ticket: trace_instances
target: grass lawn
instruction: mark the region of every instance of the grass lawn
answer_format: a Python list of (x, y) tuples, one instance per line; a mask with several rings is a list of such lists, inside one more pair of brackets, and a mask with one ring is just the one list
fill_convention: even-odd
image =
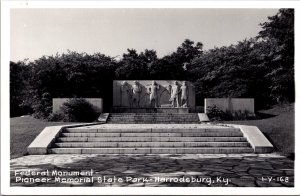
[(34, 118), (30, 116), (27, 116), (23, 117), (19, 117), (11, 118), (10, 121), (10, 153), (11, 157), (9, 158), (16, 158), (22, 156), (27, 153), (27, 148), (30, 144), (41, 131), (47, 126), (51, 126), (67, 124), (72, 124), (69, 122), (52, 122), (42, 121)]
[(233, 121), (228, 121), (224, 123), (251, 125), (257, 126), (271, 142), (275, 146), (275, 150), (283, 154), (289, 155), (295, 153), (295, 125), (294, 104), (285, 104), (281, 105), (276, 105), (271, 109), (259, 111), (257, 112), (265, 114), (270, 116), (270, 117), (258, 120)]

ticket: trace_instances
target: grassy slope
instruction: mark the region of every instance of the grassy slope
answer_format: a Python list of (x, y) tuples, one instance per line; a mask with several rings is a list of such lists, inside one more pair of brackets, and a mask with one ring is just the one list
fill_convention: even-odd
[(29, 116), (24, 116), (26, 117), (19, 117), (11, 118), (10, 121), (10, 141), (11, 145), (10, 148), (10, 152), (11, 158), (14, 158), (22, 156), (27, 153), (27, 148), (29, 145), (40, 132), (47, 126), (52, 126), (66, 124), (70, 124), (72, 123), (60, 122), (48, 122), (39, 120)]
[(295, 121), (294, 112), (294, 104), (286, 104), (282, 105), (278, 105), (271, 109), (267, 110), (259, 111), (259, 112), (276, 116), (259, 120), (235, 121), (225, 122), (228, 123), (237, 124), (252, 125), (256, 126), (260, 129), (276, 148), (276, 151), (286, 154), (294, 153), (295, 149), (294, 150), (295, 142), (295, 129), (294, 125)]

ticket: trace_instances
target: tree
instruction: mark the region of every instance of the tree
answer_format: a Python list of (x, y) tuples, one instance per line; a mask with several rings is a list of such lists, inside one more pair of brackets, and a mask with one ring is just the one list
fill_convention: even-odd
[(150, 68), (150, 74), (153, 79), (176, 79), (178, 80), (183, 79), (183, 80), (188, 78), (187, 71), (186, 71), (188, 68), (192, 60), (193, 59), (200, 56), (203, 52), (202, 50), (203, 44), (200, 42), (195, 43), (192, 41), (188, 39), (186, 39), (177, 49), (176, 51), (169, 55), (165, 56), (154, 63)]
[(232, 45), (227, 47), (215, 48), (205, 52), (199, 57), (194, 59), (191, 63), (189, 73), (190, 71), (190, 78), (195, 81), (197, 101), (199, 105), (203, 100), (204, 98), (211, 97), (251, 97), (255, 98), (258, 108), (260, 108), (270, 101), (269, 96), (269, 82), (264, 79), (267, 72), (267, 70), (264, 64), (264, 58), (261, 57), (262, 51), (266, 49), (263, 45), (259, 45), (256, 43), (256, 39), (249, 39), (238, 43), (237, 45)]
[(118, 62), (119, 66), (116, 71), (116, 77), (119, 79), (149, 79), (150, 75), (149, 70), (152, 65), (157, 59), (156, 51), (152, 50), (147, 50), (147, 49), (139, 54), (137, 52), (135, 49), (127, 49), (127, 53), (124, 53), (122, 59), (119, 63)]
[(272, 82), (270, 86), (271, 92), (271, 97), (279, 102), (284, 101), (294, 101), (295, 97), (294, 70), (294, 9), (280, 9), (278, 13), (274, 16), (268, 17), (269, 21), (261, 24), (263, 30), (259, 32), (258, 38), (261, 38), (263, 43), (267, 44), (272, 45), (273, 49), (265, 51), (265, 56), (271, 57), (270, 61), (266, 62), (266, 66), (268, 66), (270, 70), (266, 77)]
[(191, 62), (191, 60), (195, 58), (200, 56), (203, 52), (203, 45), (201, 42), (193, 43), (195, 42), (188, 39), (185, 39), (183, 43), (178, 47), (176, 52), (172, 55), (179, 60), (184, 67)]
[(37, 117), (42, 118), (46, 118), (51, 112), (51, 107), (50, 109), (52, 98), (95, 97), (99, 97), (105, 99), (104, 109), (108, 110), (109, 107), (112, 101), (112, 81), (114, 78), (116, 67), (116, 62), (111, 58), (102, 54), (98, 53), (91, 55), (84, 53), (80, 53), (69, 51), (67, 54), (52, 56), (44, 56), (30, 63), (32, 70), (32, 76), (31, 78), (32, 94), (31, 98), (27, 100), (32, 106)]
[(257, 108), (265, 107), (276, 102), (287, 101), (294, 101), (295, 97), (294, 80), (294, 9), (280, 9), (278, 13), (274, 16), (268, 17), (269, 21), (262, 24), (262, 28), (257, 37), (242, 41), (237, 44), (226, 47), (216, 48), (205, 52), (191, 61), (188, 68), (189, 78), (195, 81), (197, 99), (201, 103), (204, 98), (209, 97), (255, 97)]
[(10, 62), (10, 116), (13, 117), (30, 113), (32, 111), (31, 110), (30, 106), (26, 105), (24, 100), (25, 100), (28, 95), (27, 92), (29, 91), (30, 85), (29, 87), (30, 68), (27, 63), (26, 60), (24, 61), (20, 61), (16, 63), (14, 62)]

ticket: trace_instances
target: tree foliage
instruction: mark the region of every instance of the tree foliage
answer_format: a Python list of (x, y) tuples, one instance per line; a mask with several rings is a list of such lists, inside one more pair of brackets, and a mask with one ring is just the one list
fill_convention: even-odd
[(150, 68), (150, 74), (153, 79), (173, 79), (182, 80), (186, 79), (188, 74), (187, 72), (187, 68), (192, 60), (193, 59), (199, 56), (203, 53), (202, 49), (203, 45), (201, 42), (194, 43), (194, 42), (188, 39), (186, 39), (177, 49), (176, 51), (169, 55), (165, 56), (157, 61), (156, 60)]
[(266, 103), (268, 95), (268, 88), (269, 82), (265, 79), (266, 69), (263, 63), (263, 59), (262, 54), (264, 47), (256, 44), (255, 39), (241, 41), (236, 45), (232, 45), (228, 47), (215, 48), (206, 52), (200, 58), (195, 58), (191, 64), (190, 69), (191, 76), (195, 81), (197, 95), (202, 102), (204, 98), (211, 97), (253, 97), (259, 103)]
[(28, 92), (30, 92), (29, 78), (30, 76), (30, 68), (26, 63), (26, 61), (20, 61), (16, 63), (14, 62), (10, 62), (10, 116), (12, 117), (29, 113), (31, 112), (31, 106), (26, 104), (26, 100), (28, 97)]
[(93, 97), (100, 97), (104, 99), (104, 110), (108, 111), (112, 104), (112, 79), (147, 79), (156, 80), (160, 79), (179, 80), (188, 80), (195, 83), (196, 91), (196, 105), (203, 105), (203, 99), (210, 97), (254, 97), (257, 108), (261, 108), (280, 101), (294, 101), (295, 96), (294, 83), (294, 9), (280, 9), (276, 15), (269, 17), (267, 22), (261, 24), (262, 29), (256, 37), (241, 41), (234, 45), (226, 46), (203, 51), (203, 44), (186, 39), (174, 52), (161, 58), (157, 57), (156, 51), (147, 49), (139, 53), (134, 49), (129, 49), (122, 56), (120, 60), (98, 53), (92, 55), (70, 51), (65, 54), (58, 54), (54, 56), (44, 56), (32, 62), (26, 62), (10, 63), (11, 111), (12, 116), (24, 113), (24, 106), (30, 106), (34, 111), (37, 117), (46, 118), (51, 113), (52, 105), (52, 98)]
[[(50, 114), (51, 110), (42, 111), (41, 108), (49, 106), (49, 101), (51, 105), (52, 98), (89, 97), (100, 97), (104, 99), (107, 107), (111, 104), (112, 97), (111, 93), (109, 93), (112, 88), (112, 80), (113, 80), (116, 67), (116, 62), (111, 58), (99, 53), (91, 55), (84, 53), (80, 53), (68, 51), (67, 54), (52, 56), (44, 56), (30, 63), (31, 69), (31, 76), (30, 83), (33, 90), (32, 95), (32, 99), (27, 100), (32, 105), (34, 110), (38, 117), (45, 118)], [(45, 96), (50, 98), (45, 101)]]
[(195, 82), (196, 86), (197, 100), (202, 102), (205, 97), (255, 97), (257, 109), (277, 102), (288, 101), (294, 101), (295, 96), (294, 81), (294, 10), (290, 9), (280, 9), (275, 16), (269, 17), (269, 21), (261, 24), (262, 28), (257, 37), (242, 41), (237, 44), (226, 47), (217, 48), (204, 52), (201, 56), (194, 58), (189, 69), (190, 76)]
[(116, 70), (116, 78), (121, 79), (148, 79), (150, 75), (149, 72), (149, 68), (157, 59), (156, 51), (152, 50), (147, 50), (146, 48), (145, 52), (141, 52), (139, 55), (135, 49), (127, 49), (127, 53), (123, 54), (123, 58), (122, 59), (118, 64), (119, 65), (117, 69)]
[(272, 98), (278, 101), (282, 101), (286, 100), (290, 101), (294, 101), (295, 97), (294, 82), (294, 9), (280, 9), (278, 13), (274, 16), (268, 17), (269, 21), (261, 24), (263, 30), (259, 32), (258, 38), (262, 38), (263, 42), (266, 42), (266, 44), (273, 45), (271, 50), (265, 51), (265, 55), (269, 55), (270, 59), (271, 60), (265, 63), (269, 67), (269, 71), (266, 77), (272, 82), (270, 87), (271, 93)]

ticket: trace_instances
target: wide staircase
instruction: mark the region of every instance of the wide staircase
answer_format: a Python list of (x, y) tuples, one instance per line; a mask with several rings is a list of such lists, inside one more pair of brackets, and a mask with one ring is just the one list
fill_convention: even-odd
[[(223, 153), (253, 153), (253, 150), (240, 130), (236, 128), (218, 126), (195, 124), (173, 124), (175, 125), (167, 124), (133, 124), (129, 125), (111, 124), (103, 124), (94, 126), (86, 127), (68, 128), (62, 131), (50, 149), (48, 153), (63, 154), (199, 154), (204, 153), (208, 154)], [(115, 120), (114, 118), (111, 122)]]
[(136, 123), (143, 124), (166, 124), (175, 123), (182, 124), (199, 123), (199, 118), (197, 113), (189, 113), (185, 114), (175, 113), (111, 113), (108, 118), (108, 119), (107, 123), (116, 124), (138, 124)]

